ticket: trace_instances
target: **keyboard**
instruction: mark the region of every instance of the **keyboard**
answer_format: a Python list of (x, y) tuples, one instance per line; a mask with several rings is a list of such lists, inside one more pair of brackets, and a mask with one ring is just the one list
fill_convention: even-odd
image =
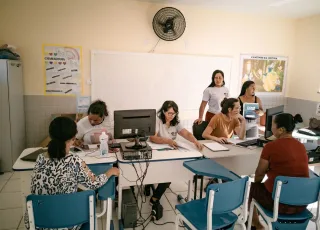
[(245, 141), (238, 143), (237, 144), (237, 145), (245, 147), (257, 145), (258, 141), (258, 139), (253, 139), (251, 140)]

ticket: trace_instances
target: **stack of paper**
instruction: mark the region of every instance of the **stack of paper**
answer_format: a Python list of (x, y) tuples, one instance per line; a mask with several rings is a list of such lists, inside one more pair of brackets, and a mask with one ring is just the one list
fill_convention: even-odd
[(216, 142), (211, 142), (213, 143), (204, 143), (204, 145), (208, 148), (213, 151), (228, 151), (229, 149), (222, 145)]

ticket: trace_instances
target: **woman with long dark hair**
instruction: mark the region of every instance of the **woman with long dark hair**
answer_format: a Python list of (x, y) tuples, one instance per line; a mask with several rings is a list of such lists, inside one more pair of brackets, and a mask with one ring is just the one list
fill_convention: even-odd
[[(254, 182), (251, 185), (249, 200), (249, 206), (252, 199), (253, 198), (264, 208), (272, 212), (273, 210), (274, 201), (272, 197), (272, 193), (274, 188), (274, 181), (277, 176), (302, 177), (309, 177), (308, 158), (305, 147), (299, 141), (292, 137), (292, 133), (295, 128), (296, 119), (291, 114), (283, 113), (275, 117), (272, 123), (272, 130), (273, 134), (277, 139), (265, 145), (262, 152), (255, 174)], [(306, 206), (293, 206), (280, 203), (278, 210), (279, 214), (296, 214), (305, 210)], [(261, 223), (260, 223), (257, 210), (254, 210), (252, 224), (258, 229), (264, 229)], [(263, 183), (262, 181), (266, 175), (268, 179)]]
[(238, 99), (234, 98), (225, 98), (221, 103), (222, 111), (213, 117), (205, 130), (202, 134), (203, 138), (225, 144), (229, 143), (227, 138), (231, 138), (234, 133), (238, 133), (237, 134), (241, 140), (245, 138), (246, 123), (245, 120), (241, 114), (239, 113), (240, 109), (240, 105)]
[[(187, 140), (195, 145), (199, 150), (203, 150), (203, 145), (199, 143), (195, 137), (187, 130), (182, 126), (179, 120), (179, 112), (178, 105), (173, 101), (165, 101), (160, 109), (157, 114), (158, 115), (156, 123), (156, 131), (155, 135), (150, 137), (150, 141), (159, 144), (167, 144), (175, 148), (179, 147), (176, 140), (178, 134)], [(165, 191), (170, 185), (172, 183), (159, 183), (154, 193), (149, 202), (152, 204), (158, 203)], [(145, 189), (149, 189), (148, 187)]]
[[(75, 122), (69, 118), (65, 117), (56, 117), (51, 123), (49, 127), (49, 133), (51, 140), (48, 146), (48, 152), (38, 155), (31, 179), (31, 194), (42, 195), (68, 194), (77, 192), (78, 185), (80, 184), (89, 189), (95, 190), (104, 185), (111, 176), (118, 176), (120, 171), (116, 168), (112, 168), (100, 175), (94, 175), (83, 160), (77, 155), (70, 153), (70, 148), (74, 143), (75, 137), (77, 133), (77, 126)], [(25, 225), (29, 230), (28, 215), (26, 211), (25, 218)], [(68, 229), (80, 229), (80, 226), (75, 226)]]
[(86, 116), (80, 120), (77, 124), (78, 134), (77, 132), (75, 144), (77, 146), (81, 146), (84, 144), (99, 144), (99, 136), (103, 133), (101, 132), (106, 132), (109, 136), (109, 140), (113, 139), (114, 128), (113, 124), (110, 120), (108, 115), (107, 107), (105, 101), (97, 100), (92, 103), (89, 108)]
[(199, 110), (199, 115), (198, 119), (195, 120), (195, 123), (201, 124), (203, 120), (204, 111), (207, 104), (209, 105), (209, 108), (207, 112), (205, 117), (205, 121), (210, 122), (210, 121), (213, 116), (221, 111), (221, 107), (220, 104), (223, 99), (228, 97), (229, 92), (228, 88), (225, 87), (224, 75), (223, 71), (219, 70), (215, 70), (212, 75), (212, 81), (209, 86), (205, 89), (203, 93), (203, 97)]
[(240, 112), (243, 116), (243, 104), (246, 103), (258, 103), (259, 105), (259, 109), (255, 111), (257, 115), (262, 116), (263, 114), (263, 110), (262, 103), (260, 99), (260, 98), (255, 95), (255, 82), (251, 81), (247, 81), (243, 83), (239, 97), (240, 106), (241, 108)]

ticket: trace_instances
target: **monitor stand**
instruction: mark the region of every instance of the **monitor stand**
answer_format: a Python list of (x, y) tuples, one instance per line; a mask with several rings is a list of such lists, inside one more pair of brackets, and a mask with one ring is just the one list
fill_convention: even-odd
[(147, 145), (145, 144), (140, 143), (140, 137), (136, 137), (133, 145), (131, 142), (130, 144), (126, 144), (125, 147), (128, 149), (133, 149), (138, 150), (143, 149), (147, 147)]

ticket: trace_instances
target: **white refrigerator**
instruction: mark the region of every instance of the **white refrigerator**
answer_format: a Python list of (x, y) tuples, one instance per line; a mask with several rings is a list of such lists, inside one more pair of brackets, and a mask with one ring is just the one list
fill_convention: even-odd
[(11, 171), (14, 163), (24, 149), (26, 145), (25, 122), (24, 95), (22, 69), (22, 62), (20, 61), (0, 59), (0, 171)]

